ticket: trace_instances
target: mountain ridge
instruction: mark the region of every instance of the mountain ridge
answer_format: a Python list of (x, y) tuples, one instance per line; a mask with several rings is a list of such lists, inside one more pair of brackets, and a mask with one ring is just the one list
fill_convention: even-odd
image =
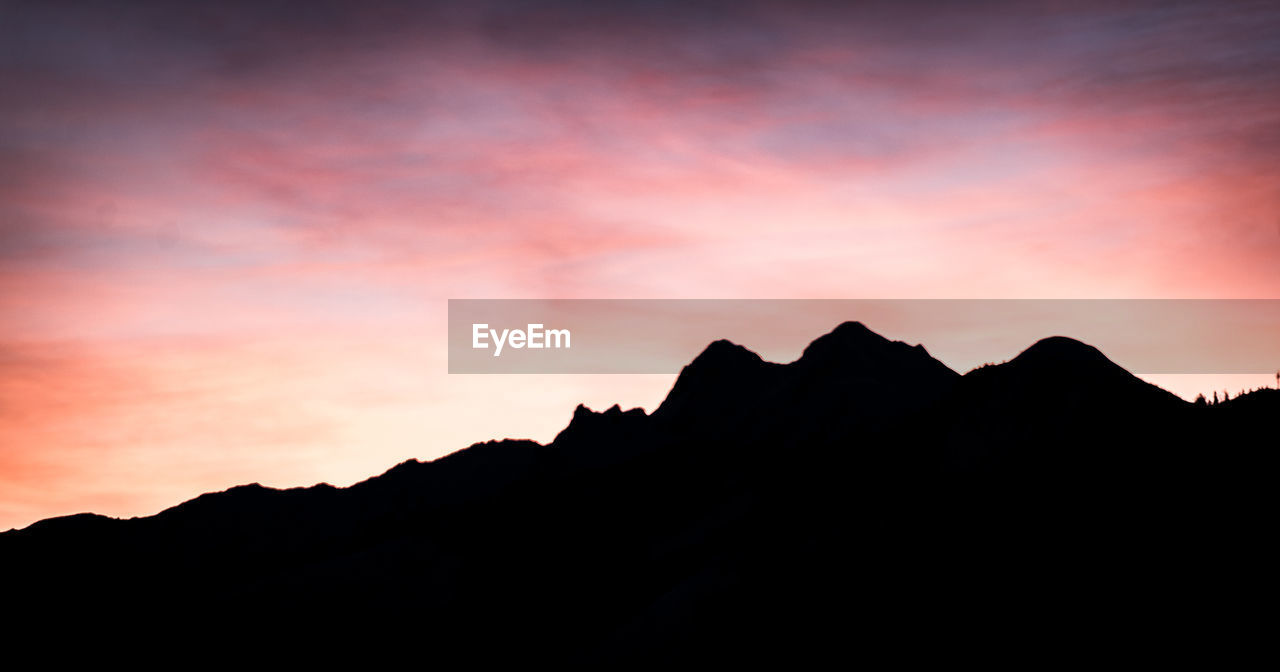
[[(866, 646), (896, 650), (924, 636), (936, 642), (983, 641), (990, 627), (1031, 642), (1047, 623), (1065, 630), (1083, 619), (1120, 629), (1140, 613), (1144, 623), (1176, 631), (1228, 608), (1213, 583), (1251, 581), (1264, 497), (1273, 459), (1266, 447), (1280, 397), (1261, 393), (1209, 408), (1190, 404), (1130, 375), (1092, 347), (1069, 339), (1042, 339), (1009, 362), (958, 374), (918, 347), (883, 338), (859, 323), (845, 323), (819, 338), (794, 362), (778, 365), (726, 340), (713, 342), (681, 372), (666, 399), (651, 413), (614, 405), (598, 413), (580, 404), (554, 441), (501, 440), (479, 443), (429, 462), (410, 459), (352, 486), (277, 489), (251, 484), (196, 497), (152, 516), (121, 520), (86, 514), (52, 519), (0, 534), (0, 575), (12, 579), (7, 601), (13, 609), (55, 620), (69, 608), (107, 624), (117, 603), (164, 615), (152, 627), (188, 624), (180, 635), (199, 640), (230, 622), (272, 633), (277, 646), (305, 646), (320, 631), (399, 648), (429, 636), (433, 660), (516, 662), (530, 657), (585, 662), (793, 659), (798, 647), (817, 656), (837, 654), (852, 636)], [(1141, 606), (1099, 612), (1121, 594)], [(1178, 601), (1164, 595), (1176, 582)]]
[[(769, 362), (745, 346), (726, 339), (713, 341), (683, 369), (672, 390), (680, 386), (680, 379), (690, 373), (701, 374), (709, 367), (720, 369), (744, 366), (777, 369), (831, 362), (825, 360), (843, 348), (862, 348), (870, 344), (878, 348), (902, 346), (900, 352), (910, 352), (927, 357), (961, 380), (980, 370), (993, 370), (1013, 364), (1042, 366), (1047, 363), (1100, 365), (1110, 370), (1121, 372), (1151, 388), (1159, 388), (1133, 376), (1105, 356), (1100, 350), (1079, 340), (1063, 336), (1051, 336), (1038, 341), (1007, 362), (990, 365), (959, 374), (930, 356), (922, 344), (913, 345), (889, 339), (875, 332), (859, 321), (845, 321), (810, 343), (796, 360), (786, 363)], [(524, 439), (493, 439), (474, 443), (467, 447), (428, 461), (410, 458), (382, 472), (345, 487), (338, 487), (322, 482), (309, 486), (269, 487), (256, 483), (235, 485), (224, 490), (205, 493), (176, 504), (150, 516), (119, 518), (88, 512), (83, 512), (42, 519), (22, 528), (14, 528), (0, 533), (18, 532), (46, 522), (90, 517), (114, 521), (124, 521), (156, 517), (205, 498), (248, 492), (267, 492), (282, 493), (319, 489), (343, 490), (363, 485), (397, 471), (432, 464), (475, 449), (496, 444), (522, 443), (545, 447), (553, 444), (573, 428), (575, 421), (593, 422), (598, 416), (650, 417), (657, 415), (671, 394), (651, 414), (638, 407), (623, 412), (618, 403), (599, 413), (582, 404), (577, 405), (569, 424), (547, 445)], [(1165, 392), (1187, 406), (1191, 403)]]

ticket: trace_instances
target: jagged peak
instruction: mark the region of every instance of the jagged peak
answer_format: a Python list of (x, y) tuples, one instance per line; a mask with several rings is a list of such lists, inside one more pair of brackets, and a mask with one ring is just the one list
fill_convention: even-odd
[(613, 404), (609, 408), (602, 412), (595, 411), (580, 402), (575, 409), (573, 415), (573, 419), (578, 419), (586, 417), (593, 417), (597, 416), (606, 417), (645, 415), (645, 411), (641, 408), (637, 407), (624, 411), (619, 404)]
[(817, 338), (806, 347), (800, 359), (820, 357), (824, 357), (836, 352), (864, 349), (868, 347), (879, 347), (892, 342), (867, 327), (863, 323), (855, 321), (846, 321), (835, 327), (832, 331)]
[(572, 418), (567, 426), (556, 437), (553, 442), (561, 442), (579, 435), (583, 432), (591, 432), (601, 427), (616, 427), (621, 422), (633, 422), (637, 419), (648, 417), (644, 409), (638, 407), (623, 411), (619, 404), (614, 404), (603, 412), (597, 412), (580, 403), (576, 407)]
[(681, 406), (690, 395), (719, 397), (735, 389), (743, 389), (743, 383), (781, 365), (766, 362), (756, 353), (731, 341), (720, 339), (711, 343), (691, 362), (682, 369), (675, 383), (665, 399), (654, 412), (655, 416), (670, 415), (674, 406)]
[(731, 363), (757, 363), (763, 361), (759, 355), (743, 346), (724, 339), (719, 339), (711, 343), (691, 362), (691, 366), (696, 365)]
[(934, 368), (939, 372), (955, 376), (959, 375), (932, 357), (922, 345), (910, 345), (904, 342), (891, 340), (875, 332), (859, 321), (846, 321), (808, 345), (797, 362), (800, 366), (827, 368), (833, 366), (871, 366), (875, 368), (901, 366)]

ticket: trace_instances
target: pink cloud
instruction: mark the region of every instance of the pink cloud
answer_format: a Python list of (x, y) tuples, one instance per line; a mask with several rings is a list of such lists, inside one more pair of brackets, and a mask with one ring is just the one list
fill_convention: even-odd
[[(209, 7), (192, 16), (138, 6), (105, 23), (93, 8), (62, 12), (27, 7), (2, 28), (0, 142), (0, 346), (13, 356), (0, 425), (4, 525), (97, 506), (110, 513), (144, 513), (188, 494), (255, 479), (283, 484), (356, 479), (411, 455), (432, 456), (498, 435), (551, 436), (581, 395), (612, 404), (599, 380), (505, 379), (510, 412), (493, 413), (492, 384), (443, 375), (443, 301), (451, 297), (1275, 297), (1280, 290), (1276, 172), (1275, 13), (1264, 7), (1232, 16), (1212, 6), (1017, 5), (998, 12), (758, 5), (707, 13), (689, 5), (657, 15), (635, 7), (584, 14), (554, 3), (523, 8), (484, 3), (454, 10), (389, 8), (384, 13), (320, 10), (302, 22), (264, 8)], [(619, 401), (651, 405), (669, 378), (615, 381)]]

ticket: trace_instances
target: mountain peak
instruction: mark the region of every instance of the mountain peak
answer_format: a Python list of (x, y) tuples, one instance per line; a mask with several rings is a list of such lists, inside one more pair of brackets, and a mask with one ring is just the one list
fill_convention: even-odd
[(888, 339), (873, 331), (860, 322), (854, 321), (846, 321), (837, 326), (830, 332), (816, 339), (805, 348), (802, 359), (811, 359), (815, 357), (825, 358), (837, 353), (852, 351), (861, 351), (869, 348), (878, 349), (890, 343)]
[(596, 412), (580, 402), (575, 409), (571, 422), (590, 422), (597, 418), (642, 417), (646, 415), (642, 408), (634, 408), (624, 411), (619, 404), (614, 404), (606, 410), (602, 412)]
[(1040, 340), (1018, 355), (1013, 361), (1025, 364), (1043, 364), (1100, 365), (1120, 368), (1096, 348), (1078, 340), (1062, 336), (1054, 336)]
[(805, 367), (817, 367), (828, 371), (831, 367), (852, 368), (865, 371), (900, 372), (906, 369), (927, 369), (949, 377), (957, 375), (935, 359), (920, 345), (912, 346), (900, 341), (892, 341), (870, 329), (859, 321), (845, 321), (830, 332), (816, 339), (806, 347), (798, 363)]
[(674, 413), (696, 409), (704, 410), (709, 407), (735, 403), (733, 400), (763, 388), (762, 376), (767, 376), (780, 365), (765, 362), (758, 354), (742, 346), (721, 338), (711, 343), (691, 362), (682, 369), (670, 392), (656, 411), (654, 415), (670, 417)]
[(845, 321), (838, 325), (830, 332), (816, 339), (807, 347), (806, 351), (822, 344), (838, 344), (842, 346), (854, 345), (879, 344), (890, 343), (888, 339), (875, 332), (859, 321)]
[(742, 346), (725, 339), (720, 339), (711, 343), (691, 362), (690, 366), (723, 365), (729, 365), (745, 363), (749, 364), (763, 361), (758, 354)]
[(849, 320), (843, 322), (833, 329), (832, 334), (859, 335), (867, 335), (884, 338), (877, 334), (860, 321)]
[(553, 443), (562, 447), (572, 443), (592, 442), (606, 436), (615, 436), (624, 428), (635, 429), (649, 417), (642, 408), (634, 408), (625, 411), (616, 403), (603, 412), (595, 412), (584, 404), (578, 404), (569, 423), (555, 438)]

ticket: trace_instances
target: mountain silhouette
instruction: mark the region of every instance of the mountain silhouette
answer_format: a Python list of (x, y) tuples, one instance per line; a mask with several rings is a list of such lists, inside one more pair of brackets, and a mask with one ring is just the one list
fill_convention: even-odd
[(229, 647), (228, 623), (260, 644), (297, 652), (344, 640), (382, 650), (414, 650), (429, 662), (813, 662), (872, 652), (902, 659), (1099, 651), (1221, 633), (1239, 625), (1236, 598), (1261, 586), (1275, 426), (1280, 396), (1268, 389), (1213, 406), (1192, 405), (1129, 374), (1092, 346), (1059, 336), (1040, 341), (1009, 361), (959, 375), (917, 346), (885, 339), (858, 322), (847, 322), (811, 343), (794, 363), (770, 363), (740, 345), (716, 340), (685, 367), (656, 411), (578, 408), (553, 442), (490, 441), (427, 463), (411, 460), (345, 489), (326, 485), (280, 490), (254, 484), (206, 494), (150, 517), (121, 520), (86, 514), (46, 520), (0, 536), (6, 607), (39, 623), (112, 625), (123, 605), (155, 627), (204, 647)]

